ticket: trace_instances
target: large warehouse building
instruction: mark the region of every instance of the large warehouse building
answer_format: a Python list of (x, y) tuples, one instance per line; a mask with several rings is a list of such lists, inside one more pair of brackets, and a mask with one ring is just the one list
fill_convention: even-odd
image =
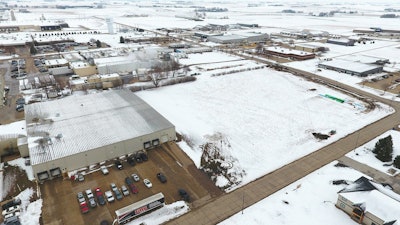
[(27, 127), (27, 141), (26, 146), (19, 146), (21, 152), (28, 151), (35, 177), (40, 181), (50, 179), (75, 170), (137, 152), (176, 139), (175, 126), (167, 120), (140, 98), (131, 92), (123, 90), (117, 91), (107, 91), (95, 94), (71, 96), (63, 99), (26, 105), (25, 112)]
[(338, 59), (333, 59), (335, 60), (325, 61), (318, 64), (318, 67), (348, 74), (363, 77), (367, 76), (370, 74), (379, 73), (383, 71), (383, 66), (379, 65), (369, 64), (365, 64), (363, 63), (344, 60)]

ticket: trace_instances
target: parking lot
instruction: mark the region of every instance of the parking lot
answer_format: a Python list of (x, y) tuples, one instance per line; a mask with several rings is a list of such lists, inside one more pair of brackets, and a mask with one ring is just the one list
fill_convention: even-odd
[[(103, 220), (107, 220), (110, 222), (114, 219), (115, 215), (114, 211), (157, 193), (162, 192), (165, 197), (166, 205), (181, 199), (178, 193), (179, 188), (185, 189), (189, 194), (191, 199), (190, 204), (191, 208), (199, 206), (222, 193), (208, 178), (205, 174), (198, 170), (192, 162), (179, 148), (175, 143), (168, 143), (158, 148), (147, 151), (149, 160), (135, 165), (131, 166), (125, 161), (122, 162), (123, 166), (123, 170), (119, 170), (114, 166), (113, 161), (106, 162), (110, 165), (108, 175), (103, 175), (100, 170), (84, 176), (86, 179), (82, 182), (59, 178), (54, 180), (44, 182), (40, 187), (43, 200), (42, 216), (43, 224), (50, 225), (72, 224), (76, 225), (99, 224)], [(120, 200), (93, 208), (86, 214), (81, 214), (76, 194), (90, 188), (94, 192), (95, 188), (100, 187), (103, 193), (111, 189), (109, 184), (114, 183), (120, 188), (125, 182), (125, 178), (133, 173), (140, 175), (140, 181), (135, 183), (139, 190), (138, 194), (131, 193)], [(161, 171), (167, 178), (167, 183), (162, 183), (158, 180), (156, 174)], [(147, 188), (143, 182), (143, 178), (148, 178), (153, 184), (152, 188)]]

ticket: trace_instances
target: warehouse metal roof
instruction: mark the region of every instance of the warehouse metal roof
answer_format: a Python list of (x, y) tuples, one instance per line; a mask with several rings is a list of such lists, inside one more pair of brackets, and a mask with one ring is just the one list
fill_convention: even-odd
[(29, 151), (32, 165), (38, 164), (94, 149), (137, 137), (174, 127), (171, 123), (140, 98), (131, 92), (126, 90), (116, 90), (84, 95), (75, 95), (54, 101), (50, 101), (26, 105), (25, 112), (27, 127)]
[(358, 73), (362, 73), (378, 68), (383, 66), (379, 66), (361, 63), (359, 62), (355, 62), (346, 60), (334, 59), (334, 60), (322, 62), (318, 64), (320, 65), (327, 66), (354, 72)]

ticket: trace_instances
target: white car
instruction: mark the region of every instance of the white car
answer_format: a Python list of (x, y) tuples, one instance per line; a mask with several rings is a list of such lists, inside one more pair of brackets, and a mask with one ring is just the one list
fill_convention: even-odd
[(130, 193), (126, 186), (124, 185), (122, 185), (121, 188), (121, 190), (124, 196), (126, 196), (130, 194)]
[(111, 183), (110, 185), (111, 187), (111, 189), (114, 193), (117, 189), (118, 191), (118, 189), (115, 183)]
[(152, 184), (149, 179), (144, 179), (143, 181), (145, 185), (147, 188), (151, 188), (152, 186)]
[(133, 174), (131, 175), (134, 181), (137, 182), (140, 180), (139, 176), (137, 174)]
[(4, 216), (4, 220), (7, 220), (8, 218), (15, 217), (16, 216), (17, 218), (20, 214), (20, 212), (18, 211), (14, 211), (16, 212), (9, 213)]
[(94, 196), (91, 189), (87, 189), (85, 192), (88, 199), (94, 198)]
[(104, 165), (100, 167), (101, 171), (104, 175), (106, 175), (110, 172), (109, 171), (106, 166), (104, 166)]
[(115, 199), (111, 191), (106, 191), (105, 194), (106, 198), (108, 202), (112, 202), (116, 200)]
[(20, 209), (20, 205), (16, 205), (12, 206), (4, 210), (3, 210), (2, 214), (3, 216), (7, 214), (14, 213), (12, 212), (19, 211)]

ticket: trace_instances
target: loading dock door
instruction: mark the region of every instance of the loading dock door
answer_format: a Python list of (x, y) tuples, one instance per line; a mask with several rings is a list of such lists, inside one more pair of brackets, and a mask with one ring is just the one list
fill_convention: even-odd
[(44, 171), (44, 172), (37, 173), (37, 176), (40, 182), (41, 181), (47, 180), (49, 179), (49, 175), (48, 171)]
[(61, 176), (61, 171), (59, 167), (52, 169), (50, 171), (51, 176), (53, 177), (57, 177)]

